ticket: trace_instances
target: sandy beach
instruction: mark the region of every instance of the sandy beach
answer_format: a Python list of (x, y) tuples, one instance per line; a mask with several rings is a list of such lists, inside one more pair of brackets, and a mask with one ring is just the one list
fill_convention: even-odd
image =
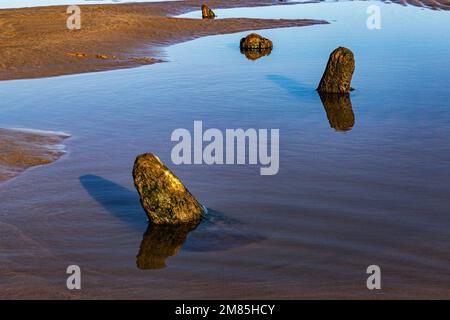
[[(80, 30), (69, 30), (66, 26), (66, 6), (59, 6), (0, 10), (0, 37), (1, 41), (0, 52), (0, 80), (35, 78), (105, 70), (130, 67), (158, 62), (161, 46), (177, 43), (204, 36), (231, 33), (248, 30), (312, 25), (326, 23), (325, 21), (315, 20), (227, 19), (210, 20), (176, 18), (172, 16), (199, 9), (202, 1), (172, 2), (106, 5), (93, 5), (81, 6), (82, 25)], [(231, 1), (208, 1), (212, 8), (228, 8), (244, 6), (256, 6), (272, 5), (274, 1), (235, 0)]]

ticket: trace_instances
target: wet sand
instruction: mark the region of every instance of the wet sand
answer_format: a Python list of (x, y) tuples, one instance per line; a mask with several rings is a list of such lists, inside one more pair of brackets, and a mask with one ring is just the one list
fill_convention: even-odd
[[(67, 6), (58, 6), (31, 8), (9, 9), (0, 10), (0, 80), (35, 78), (90, 72), (132, 67), (161, 62), (161, 47), (190, 40), (204, 36), (283, 27), (304, 26), (327, 23), (326, 21), (307, 19), (290, 20), (248, 19), (243, 18), (210, 20), (173, 18), (177, 15), (199, 9), (202, 1), (188, 0), (187, 1), (115, 4), (111, 5), (81, 5), (81, 30), (67, 30), (66, 21), (69, 16), (66, 12)], [(225, 8), (296, 4), (269, 0), (212, 0), (207, 3), (214, 9)], [(446, 0), (397, 0), (392, 3), (417, 6), (440, 10), (450, 10), (450, 1)]]
[(0, 129), (0, 183), (12, 178), (31, 167), (42, 165), (49, 164), (55, 161), (65, 153), (61, 142), (69, 136), (61, 133), (45, 132), (39, 132), (15, 129)]
[(419, 7), (423, 7), (435, 10), (450, 10), (450, 1), (448, 0), (394, 0), (393, 3), (395, 3), (403, 5), (411, 5)]
[[(65, 23), (69, 15), (65, 13), (68, 6), (58, 6), (0, 10), (0, 57), (0, 80), (35, 78), (131, 67), (158, 62), (161, 46), (182, 42), (204, 36), (239, 32), (241, 31), (284, 27), (303, 26), (327, 23), (320, 20), (302, 20), (227, 19), (209, 20), (176, 18), (172, 16), (199, 9), (201, 1), (190, 1), (81, 6), (81, 30), (68, 30)], [(215, 1), (208, 2), (212, 8), (228, 8), (244, 6), (263, 6), (283, 3), (269, 1), (243, 0)]]

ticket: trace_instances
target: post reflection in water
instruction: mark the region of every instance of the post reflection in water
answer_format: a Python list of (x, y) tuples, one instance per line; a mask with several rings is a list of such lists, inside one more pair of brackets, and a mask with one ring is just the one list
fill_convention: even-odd
[(182, 250), (189, 252), (204, 252), (223, 251), (247, 245), (265, 240), (265, 238), (246, 227), (243, 222), (229, 217), (222, 213), (208, 208), (208, 212), (201, 223), (197, 225), (156, 225), (150, 224), (142, 239), (137, 257), (137, 267), (144, 270), (161, 269), (166, 267), (166, 260), (176, 255)]
[(265, 56), (269, 56), (271, 54), (272, 50), (272, 48), (258, 49), (242, 49), (241, 47), (241, 53), (245, 55), (247, 59), (252, 60), (254, 60), (253, 61)]
[(185, 242), (189, 233), (197, 227), (197, 225), (161, 225), (149, 224), (147, 231), (144, 233), (137, 258), (137, 267), (140, 269), (161, 269), (166, 267), (166, 259), (177, 254)]
[(349, 94), (320, 93), (319, 93), (320, 98), (324, 107), (331, 127), (338, 131), (348, 131), (352, 129), (355, 123), (355, 117), (352, 108), (351, 98)]
[[(159, 225), (149, 224), (142, 238), (136, 262), (138, 269), (160, 269), (165, 268), (167, 259), (176, 255), (182, 250), (190, 252), (206, 252), (227, 250), (265, 240), (265, 238), (250, 228), (242, 221), (232, 218), (221, 212), (208, 208), (207, 213), (199, 225), (186, 224), (176, 225)], [(81, 184), (92, 198), (102, 205), (104, 209), (126, 226), (130, 227), (139, 232), (143, 231), (145, 227), (145, 215), (140, 204), (137, 193), (102, 177), (94, 175), (84, 175), (79, 178)]]

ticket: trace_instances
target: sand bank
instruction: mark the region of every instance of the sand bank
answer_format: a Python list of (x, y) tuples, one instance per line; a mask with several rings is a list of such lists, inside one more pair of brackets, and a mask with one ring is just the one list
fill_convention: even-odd
[[(238, 32), (248, 30), (312, 25), (326, 23), (325, 21), (304, 19), (298, 20), (248, 19), (243, 18), (210, 20), (177, 18), (173, 16), (200, 8), (201, 1), (188, 0), (173, 2), (119, 4), (111, 5), (91, 5), (81, 6), (81, 30), (69, 30), (65, 24), (68, 16), (66, 12), (67, 6), (57, 6), (0, 10), (0, 80), (32, 78), (44, 77), (131, 67), (159, 62), (159, 54), (162, 46), (181, 42), (204, 36)], [(227, 8), (249, 6), (283, 5), (275, 1), (257, 0), (213, 0), (208, 2), (212, 8)]]
[(21, 129), (0, 129), (0, 183), (14, 177), (30, 167), (52, 163), (64, 154), (64, 148), (62, 141), (70, 136), (63, 133), (34, 131)]
[[(393, 0), (391, 2), (403, 5), (410, 5), (420, 7), (422, 7), (435, 10), (450, 10), (450, 0)], [(387, 2), (389, 1), (384, 1)]]

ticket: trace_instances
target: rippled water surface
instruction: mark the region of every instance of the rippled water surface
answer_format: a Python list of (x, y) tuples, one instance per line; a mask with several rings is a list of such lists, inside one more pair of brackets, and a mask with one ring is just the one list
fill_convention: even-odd
[[(232, 16), (328, 19), (331, 24), (259, 32), (276, 44), (270, 55), (251, 61), (239, 52), (238, 42), (245, 33), (204, 38), (167, 48), (166, 57), (170, 62), (133, 69), (44, 79), (0, 82), (0, 127), (17, 127), (69, 132), (72, 137), (66, 141), (68, 154), (54, 164), (32, 169), (0, 187), (0, 297), (240, 298), (419, 297), (450, 297), (450, 141), (450, 72), (449, 13), (377, 3), (382, 9), (382, 30), (366, 29), (367, 6), (372, 3), (349, 2), (217, 11), (220, 17)], [(280, 128), (280, 170), (277, 176), (260, 176), (257, 166), (173, 166), (170, 159), (172, 130), (180, 127), (192, 130), (193, 120), (202, 120), (204, 128)], [(144, 152), (155, 152), (209, 209), (208, 220), (195, 230), (149, 228), (132, 183), (131, 170), (135, 156)], [(315, 90), (331, 50), (343, 45), (354, 50), (357, 65), (353, 82), (355, 90), (347, 101), (321, 99)], [(83, 271), (83, 291), (74, 293), (65, 290), (67, 265), (78, 264)], [(382, 268), (382, 290), (376, 293), (366, 289), (366, 267), (375, 263)]]

